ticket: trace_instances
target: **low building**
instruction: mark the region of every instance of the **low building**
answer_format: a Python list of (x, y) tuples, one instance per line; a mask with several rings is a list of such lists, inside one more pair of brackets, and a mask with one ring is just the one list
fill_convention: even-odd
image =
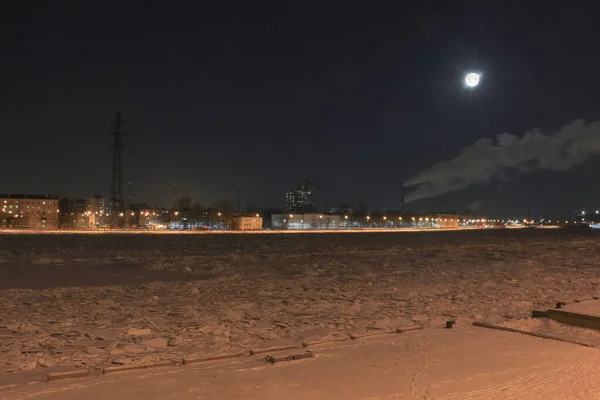
[[(388, 220), (393, 221), (399, 218), (400, 227), (417, 228), (458, 228), (463, 220), (464, 216), (451, 213), (435, 213), (421, 214), (403, 213), (400, 215), (394, 215), (388, 218)], [(387, 212), (386, 215), (390, 215)]]
[(222, 210), (217, 208), (212, 208), (212, 207), (205, 211), (209, 229), (214, 230), (227, 230), (232, 228), (233, 222), (233, 216), (231, 211)]
[(433, 221), (434, 220), (438, 227), (443, 228), (458, 228), (460, 223), (465, 217), (455, 214), (436, 214), (432, 216)]
[(575, 222), (580, 223), (591, 223), (595, 224), (600, 223), (600, 210), (591, 211), (581, 210), (576, 210), (576, 215)]
[(317, 213), (308, 213), (306, 214), (272, 214), (272, 228), (275, 229), (300, 230), (315, 230), (340, 229), (340, 215), (328, 215)]
[(171, 221), (172, 221), (174, 212), (170, 210), (164, 209), (139, 209), (139, 225), (144, 228), (153, 229), (167, 229)]
[(336, 215), (351, 216), (355, 213), (353, 209), (349, 207), (339, 206), (326, 206), (324, 209), (324, 214), (329, 215)]
[(232, 222), (232, 229), (239, 231), (251, 231), (262, 230), (263, 225), (263, 221), (262, 217), (258, 216), (234, 216)]
[(43, 230), (50, 230), (57, 229), (59, 225), (59, 198), (54, 196), (46, 195), (4, 194), (0, 194), (0, 227), (5, 228)]

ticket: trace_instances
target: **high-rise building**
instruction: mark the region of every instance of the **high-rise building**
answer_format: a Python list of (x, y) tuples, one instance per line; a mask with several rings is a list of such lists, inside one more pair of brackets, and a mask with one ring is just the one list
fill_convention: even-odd
[(312, 196), (314, 189), (314, 185), (312, 182), (305, 179), (298, 184), (296, 189), (291, 191), (286, 192), (286, 212), (291, 213), (306, 213), (314, 211), (314, 205)]
[(95, 197), (87, 199), (86, 201), (88, 220), (87, 218), (89, 228), (103, 228), (108, 227), (111, 223), (111, 215), (112, 207), (111, 200), (97, 195)]
[(87, 222), (88, 217), (87, 210), (87, 203), (86, 199), (76, 198), (78, 199), (72, 199), (64, 198), (59, 201), (60, 217), (59, 223), (61, 229), (86, 229), (90, 226)]

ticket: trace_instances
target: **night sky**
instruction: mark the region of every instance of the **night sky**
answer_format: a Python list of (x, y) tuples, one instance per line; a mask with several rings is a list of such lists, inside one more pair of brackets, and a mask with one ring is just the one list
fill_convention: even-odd
[[(315, 181), (317, 205), (366, 202), (370, 209), (398, 209), (402, 183), (426, 167), (457, 156), (464, 147), (507, 131), (518, 136), (537, 127), (549, 134), (576, 119), (600, 120), (600, 27), (594, 2), (560, 1), (503, 2), (497, 9), (479, 2), (252, 1), (206, 2), (70, 2), (11, 2), (0, 13), (1, 78), (0, 105), (1, 137), (0, 192), (54, 193), (71, 197), (90, 197), (96, 193), (109, 196), (111, 159), (108, 131), (115, 111), (122, 111), (125, 125), (124, 182), (133, 181), (133, 201), (170, 207), (173, 182), (179, 183), (179, 195), (188, 195), (207, 206), (219, 198), (235, 202), (236, 184), (242, 185), (244, 201), (259, 206), (283, 206), (285, 192), (305, 177)], [(600, 161), (593, 159), (568, 171), (539, 171), (408, 204), (408, 210), (458, 210), (475, 203), (481, 212), (497, 215), (568, 215), (575, 206), (600, 207), (600, 187), (596, 183)], [(473, 70), (483, 72), (481, 84), (475, 91), (462, 88), (463, 73)]]

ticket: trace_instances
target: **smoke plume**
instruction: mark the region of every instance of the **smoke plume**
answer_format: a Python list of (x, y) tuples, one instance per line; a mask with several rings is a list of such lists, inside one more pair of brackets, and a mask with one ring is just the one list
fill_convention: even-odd
[[(460, 190), (475, 185), (487, 184), (492, 178), (513, 175), (534, 170), (545, 170), (564, 171), (584, 162), (591, 156), (600, 154), (600, 122), (587, 123), (582, 120), (576, 120), (553, 134), (544, 136), (538, 128), (520, 137), (506, 133), (500, 134), (494, 139), (482, 139), (462, 150), (456, 158), (436, 164), (420, 172), (408, 180), (403, 186), (417, 186), (406, 197), (406, 202), (432, 197)], [(513, 171), (517, 174), (506, 174)]]
[(467, 206), (467, 210), (472, 213), (477, 212), (482, 208), (484, 202), (477, 200), (475, 201), (474, 201), (470, 204)]

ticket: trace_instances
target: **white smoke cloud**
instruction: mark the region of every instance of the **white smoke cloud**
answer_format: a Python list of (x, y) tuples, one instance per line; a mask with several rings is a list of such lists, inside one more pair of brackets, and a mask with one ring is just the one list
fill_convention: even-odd
[(447, 193), (461, 190), (470, 186), (485, 184), (495, 177), (505, 177), (507, 169), (520, 173), (535, 170), (567, 170), (586, 161), (591, 155), (600, 155), (600, 122), (586, 123), (582, 120), (575, 120), (554, 134), (545, 135), (537, 129), (527, 133), (522, 138), (506, 133), (500, 134), (494, 140), (482, 139), (462, 150), (458, 157), (451, 160), (438, 163), (420, 172), (405, 182), (404, 186), (416, 186), (415, 190), (407, 194), (405, 202), (433, 197)]
[(475, 212), (479, 211), (482, 207), (484, 202), (477, 200), (475, 201), (474, 201), (466, 207), (469, 212)]

